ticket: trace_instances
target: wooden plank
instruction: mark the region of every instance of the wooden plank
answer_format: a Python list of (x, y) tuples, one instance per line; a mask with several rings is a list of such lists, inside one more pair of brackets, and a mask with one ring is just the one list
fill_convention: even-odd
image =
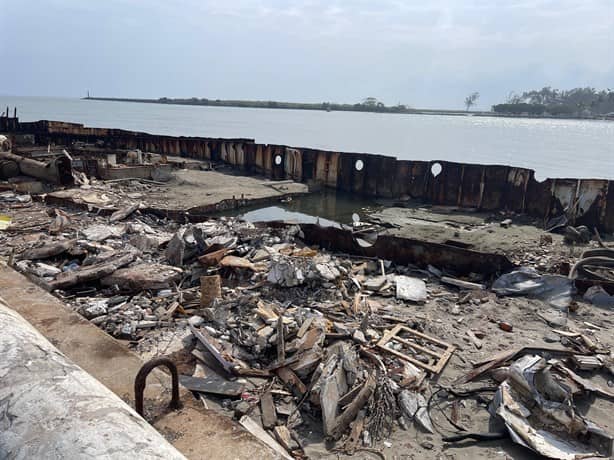
[(291, 452), (291, 451), (299, 449), (299, 445), (292, 437), (290, 432), (286, 426), (281, 425), (279, 426), (275, 426), (273, 430), (276, 437), (279, 442), (287, 451)]
[(344, 448), (345, 452), (349, 455), (353, 455), (358, 447), (360, 446), (361, 439), (361, 435), (363, 431), (365, 422), (365, 411), (360, 411), (357, 416), (355, 420), (351, 423), (350, 428), (350, 433), (347, 439), (344, 444)]
[(325, 436), (330, 436), (336, 425), (338, 403), (340, 396), (338, 387), (336, 374), (339, 372), (344, 372), (343, 368), (338, 365), (331, 375), (326, 376), (323, 380), (322, 386), (320, 390), (320, 404), (322, 416), (322, 421), (323, 431)]
[(441, 372), (454, 352), (455, 351), (455, 347), (451, 346), (452, 347), (445, 351), (438, 363), (435, 367), (435, 373), (438, 374)]
[(280, 314), (277, 323), (277, 361), (282, 363), (285, 359), (285, 346), (284, 331), (283, 318)]
[(266, 391), (261, 397), (260, 400), (261, 414), (263, 426), (266, 429), (270, 429), (274, 427), (277, 423), (276, 410), (271, 392)]
[(190, 329), (193, 335), (198, 339), (220, 364), (226, 372), (230, 373), (234, 373), (236, 365), (232, 362), (228, 361), (222, 356), (220, 352), (210, 341), (211, 340), (206, 333), (202, 333), (197, 329), (194, 326), (190, 325)]
[(276, 370), (277, 375), (287, 384), (291, 386), (294, 390), (295, 388), (301, 396), (307, 392), (307, 388), (304, 384), (292, 370), (287, 367), (282, 367)]
[(314, 367), (319, 363), (322, 358), (322, 352), (320, 351), (310, 350), (300, 355), (300, 360), (288, 366), (295, 372), (300, 372), (306, 369)]
[(341, 408), (345, 406), (351, 402), (362, 388), (362, 385), (356, 385), (355, 387), (351, 389), (344, 395), (340, 398), (339, 397), (338, 406)]
[(519, 357), (525, 354), (531, 354), (529, 353), (539, 354), (546, 353), (554, 356), (565, 357), (581, 353), (559, 347), (555, 348), (546, 346), (542, 347), (534, 347), (528, 346), (509, 350), (505, 350), (480, 362), (473, 364), (479, 366), (454, 382), (456, 384), (462, 384), (467, 383), (483, 374), (493, 368), (497, 367), (505, 362)]
[(294, 460), (282, 446), (265, 431), (253, 420), (247, 415), (246, 415), (241, 418), (239, 422), (244, 428), (261, 441), (275, 451), (281, 455), (283, 459), (290, 460)]
[(401, 338), (397, 336), (393, 336), (390, 340), (395, 341), (397, 341), (406, 345), (416, 350), (420, 351), (429, 355), (436, 358), (440, 358), (441, 354), (438, 353), (407, 340)]
[(451, 285), (458, 287), (462, 289), (473, 290), (484, 290), (485, 286), (482, 284), (474, 283), (465, 281), (450, 277), (444, 276), (439, 279), (443, 283)]
[(310, 327), (313, 322), (314, 318), (314, 316), (310, 317), (305, 320), (296, 334), (298, 338), (302, 338), (303, 336), (307, 331)]
[(415, 330), (402, 325), (397, 325), (395, 328), (397, 327), (402, 330), (407, 332), (414, 336), (424, 339), (434, 344), (441, 346), (443, 348), (447, 348), (451, 345), (445, 342), (444, 342), (432, 337)]
[(371, 396), (376, 386), (376, 380), (373, 374), (369, 375), (362, 388), (359, 392), (356, 397), (348, 406), (337, 418), (335, 422), (335, 426), (332, 431), (331, 437), (336, 440), (340, 439), (349, 426), (351, 422), (355, 420), (359, 412), (365, 405)]
[(392, 349), (385, 347), (379, 346), (378, 343), (378, 347), (398, 357), (411, 363), (432, 373), (436, 373), (436, 368), (421, 362), (411, 357)]
[(235, 373), (239, 376), (251, 377), (266, 378), (270, 377), (272, 375), (270, 371), (266, 369), (258, 369), (243, 367), (235, 367)]
[(228, 381), (220, 377), (210, 376), (202, 378), (184, 375), (180, 375), (179, 378), (180, 383), (186, 388), (192, 391), (228, 396), (239, 396), (245, 389), (244, 385), (237, 382)]
[(162, 319), (168, 319), (172, 318), (176, 310), (180, 307), (180, 303), (176, 301), (169, 306), (169, 307), (162, 316)]

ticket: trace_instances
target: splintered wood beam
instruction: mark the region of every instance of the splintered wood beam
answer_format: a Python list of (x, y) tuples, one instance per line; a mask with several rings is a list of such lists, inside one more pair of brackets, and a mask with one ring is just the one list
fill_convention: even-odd
[(340, 439), (346, 431), (351, 422), (355, 420), (359, 412), (366, 404), (376, 387), (376, 379), (372, 373), (367, 379), (355, 398), (339, 416), (335, 419), (335, 425), (331, 431), (330, 436), (336, 440)]
[(273, 400), (272, 393), (269, 391), (263, 394), (260, 399), (261, 412), (262, 424), (265, 429), (270, 429), (274, 427), (277, 423), (276, 408)]

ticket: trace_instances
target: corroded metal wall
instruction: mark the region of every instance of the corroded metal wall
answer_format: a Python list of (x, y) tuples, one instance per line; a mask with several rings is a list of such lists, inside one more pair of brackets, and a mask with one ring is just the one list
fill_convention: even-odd
[(410, 161), (382, 155), (334, 152), (314, 149), (255, 143), (253, 139), (218, 139), (212, 138), (160, 136), (117, 129), (89, 128), (79, 124), (50, 121), (19, 123), (18, 118), (0, 118), (0, 131), (25, 132), (35, 134), (37, 142), (70, 145), (73, 141), (94, 142), (101, 140), (110, 148), (128, 148), (164, 154), (226, 162), (248, 173), (262, 174), (274, 179), (292, 179), (305, 182), (316, 182), (328, 187), (361, 195), (390, 198), (413, 197), (433, 204), (473, 208), (483, 210), (505, 210), (529, 214), (544, 220), (566, 213), (572, 224), (594, 226), (609, 232), (614, 231), (614, 189), (608, 180), (550, 179), (540, 182), (535, 179), (533, 170), (503, 165), (483, 165), (438, 161)]

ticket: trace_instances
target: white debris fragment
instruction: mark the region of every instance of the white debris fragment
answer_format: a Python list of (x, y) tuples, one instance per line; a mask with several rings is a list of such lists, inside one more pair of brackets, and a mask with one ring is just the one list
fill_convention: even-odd
[(407, 300), (414, 302), (424, 302), (427, 298), (427, 291), (425, 282), (417, 278), (400, 275), (395, 277), (396, 289), (396, 296), (398, 299)]
[(270, 270), (267, 278), (269, 282), (285, 287), (294, 287), (303, 284), (305, 280), (305, 274), (301, 267), (298, 266), (298, 260), (294, 260), (286, 257), (278, 257), (272, 261)]
[(87, 240), (93, 241), (100, 242), (112, 237), (121, 237), (126, 231), (126, 225), (116, 225), (116, 226), (101, 224), (96, 224), (86, 228), (81, 231)]

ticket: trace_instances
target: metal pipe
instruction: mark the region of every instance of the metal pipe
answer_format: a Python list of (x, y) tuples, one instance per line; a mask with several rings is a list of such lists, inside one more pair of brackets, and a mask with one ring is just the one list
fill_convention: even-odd
[(4, 300), (0, 298), (0, 400), (0, 458), (26, 459), (31, 458), (80, 458), (105, 459), (125, 458), (186, 460), (184, 456), (162, 437), (156, 430), (115, 394), (66, 357), (22, 317), (7, 306)]
[[(19, 175), (19, 168), (16, 162), (4, 160), (0, 160), (0, 179), (5, 180), (15, 176)], [(1, 149), (1, 142), (0, 147)]]
[(70, 159), (64, 156), (53, 159), (46, 163), (35, 160), (11, 153), (3, 152), (0, 155), (0, 160), (6, 160), (13, 161), (18, 164), (19, 168), (21, 174), (37, 178), (49, 182), (61, 185), (69, 186), (74, 184), (74, 179), (72, 175), (72, 169)]

